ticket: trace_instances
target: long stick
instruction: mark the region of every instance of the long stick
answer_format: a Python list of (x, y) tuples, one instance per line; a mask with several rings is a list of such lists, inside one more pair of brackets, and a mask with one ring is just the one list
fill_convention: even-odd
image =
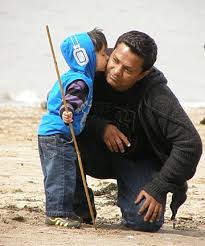
[[(69, 123), (70, 130), (72, 138), (74, 142), (74, 145), (76, 152), (78, 160), (80, 171), (82, 179), (85, 192), (91, 216), (94, 227), (97, 229), (96, 226), (94, 214), (93, 209), (91, 203), (90, 197), (89, 195), (87, 186), (84, 172), (81, 158), (80, 153), (78, 146), (73, 128), (72, 123)], [(68, 108), (66, 102), (64, 92), (62, 85), (62, 83), (58, 67), (55, 55), (54, 50), (52, 43), (48, 25), (47, 24), (46, 29), (47, 33), (51, 50), (54, 62), (60, 88), (63, 102), (66, 112), (68, 112)]]

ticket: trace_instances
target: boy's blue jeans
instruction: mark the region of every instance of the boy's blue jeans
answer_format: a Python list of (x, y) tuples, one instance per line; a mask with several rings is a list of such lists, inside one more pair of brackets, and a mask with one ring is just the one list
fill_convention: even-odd
[[(120, 154), (116, 153), (111, 153), (102, 143), (98, 143), (90, 138), (86, 138), (80, 137), (78, 140), (85, 170), (87, 174), (93, 177), (100, 178), (112, 178), (117, 180), (118, 190), (118, 206), (120, 207), (122, 215), (122, 223), (126, 226), (136, 230), (153, 232), (160, 229), (164, 222), (164, 216), (166, 201), (166, 197), (164, 198), (163, 207), (163, 211), (160, 220), (152, 223), (144, 221), (144, 215), (139, 215), (138, 212), (144, 201), (142, 199), (141, 203), (136, 205), (134, 202), (137, 196), (145, 184), (146, 184), (152, 180), (153, 175), (157, 172), (158, 160), (154, 159), (148, 159), (132, 161), (127, 159)], [(86, 209), (84, 205), (86, 202), (81, 180), (81, 179), (77, 177), (76, 192), (76, 197), (75, 201), (81, 202), (82, 208)], [(83, 212), (86, 214), (86, 211)]]
[(49, 216), (54, 217), (58, 216), (63, 217), (68, 217), (71, 212), (73, 212), (73, 205), (74, 195), (76, 183), (76, 164), (75, 166), (76, 155), (73, 144), (71, 143), (71, 139), (64, 136), (60, 134), (53, 134), (55, 135), (43, 136), (38, 136), (38, 141), (39, 153), (43, 172), (44, 178), (44, 184), (46, 200), (46, 215)]

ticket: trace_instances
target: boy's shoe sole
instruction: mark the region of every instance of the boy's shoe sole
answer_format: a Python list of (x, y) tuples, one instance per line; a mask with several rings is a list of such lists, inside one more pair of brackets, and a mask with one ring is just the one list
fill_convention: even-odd
[(45, 224), (49, 225), (58, 226), (69, 228), (80, 228), (81, 222), (79, 217), (79, 220), (75, 220), (71, 218), (53, 217), (48, 217), (48, 215), (45, 219)]

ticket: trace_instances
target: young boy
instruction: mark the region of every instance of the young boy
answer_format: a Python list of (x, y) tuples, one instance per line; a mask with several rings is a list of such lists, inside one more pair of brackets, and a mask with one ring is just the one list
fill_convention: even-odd
[[(107, 42), (103, 33), (99, 29), (95, 29), (87, 33), (81, 33), (70, 36), (61, 44), (61, 51), (66, 61), (71, 69), (61, 76), (62, 84), (69, 112), (68, 114), (65, 112), (58, 80), (54, 85), (49, 94), (47, 105), (47, 112), (42, 118), (38, 131), (38, 141), (40, 158), (44, 177), (44, 184), (46, 199), (46, 215), (45, 224), (52, 225), (62, 226), (70, 228), (74, 227), (76, 228), (80, 227), (82, 219), (73, 212), (73, 206), (76, 178), (76, 167), (75, 165), (76, 155), (69, 126), (65, 124), (73, 121), (73, 127), (75, 135), (79, 135), (83, 129), (85, 124), (86, 118), (91, 106), (93, 93), (93, 84), (94, 76), (96, 71), (105, 71), (108, 59), (106, 54)], [(64, 122), (61, 115), (64, 115)]]

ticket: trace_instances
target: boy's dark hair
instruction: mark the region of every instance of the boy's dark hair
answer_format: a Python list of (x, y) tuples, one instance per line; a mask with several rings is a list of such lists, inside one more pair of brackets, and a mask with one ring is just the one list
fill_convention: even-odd
[(121, 35), (118, 39), (115, 45), (115, 49), (116, 48), (118, 44), (123, 43), (127, 45), (131, 50), (131, 51), (139, 56), (144, 59), (143, 67), (143, 71), (149, 70), (152, 67), (156, 60), (157, 56), (157, 46), (155, 42), (151, 37), (146, 34), (142, 32), (136, 31), (130, 31)]
[(94, 28), (92, 31), (88, 32), (87, 33), (91, 39), (95, 48), (96, 53), (97, 52), (101, 50), (104, 44), (106, 50), (107, 48), (107, 42), (106, 38), (101, 29)]

